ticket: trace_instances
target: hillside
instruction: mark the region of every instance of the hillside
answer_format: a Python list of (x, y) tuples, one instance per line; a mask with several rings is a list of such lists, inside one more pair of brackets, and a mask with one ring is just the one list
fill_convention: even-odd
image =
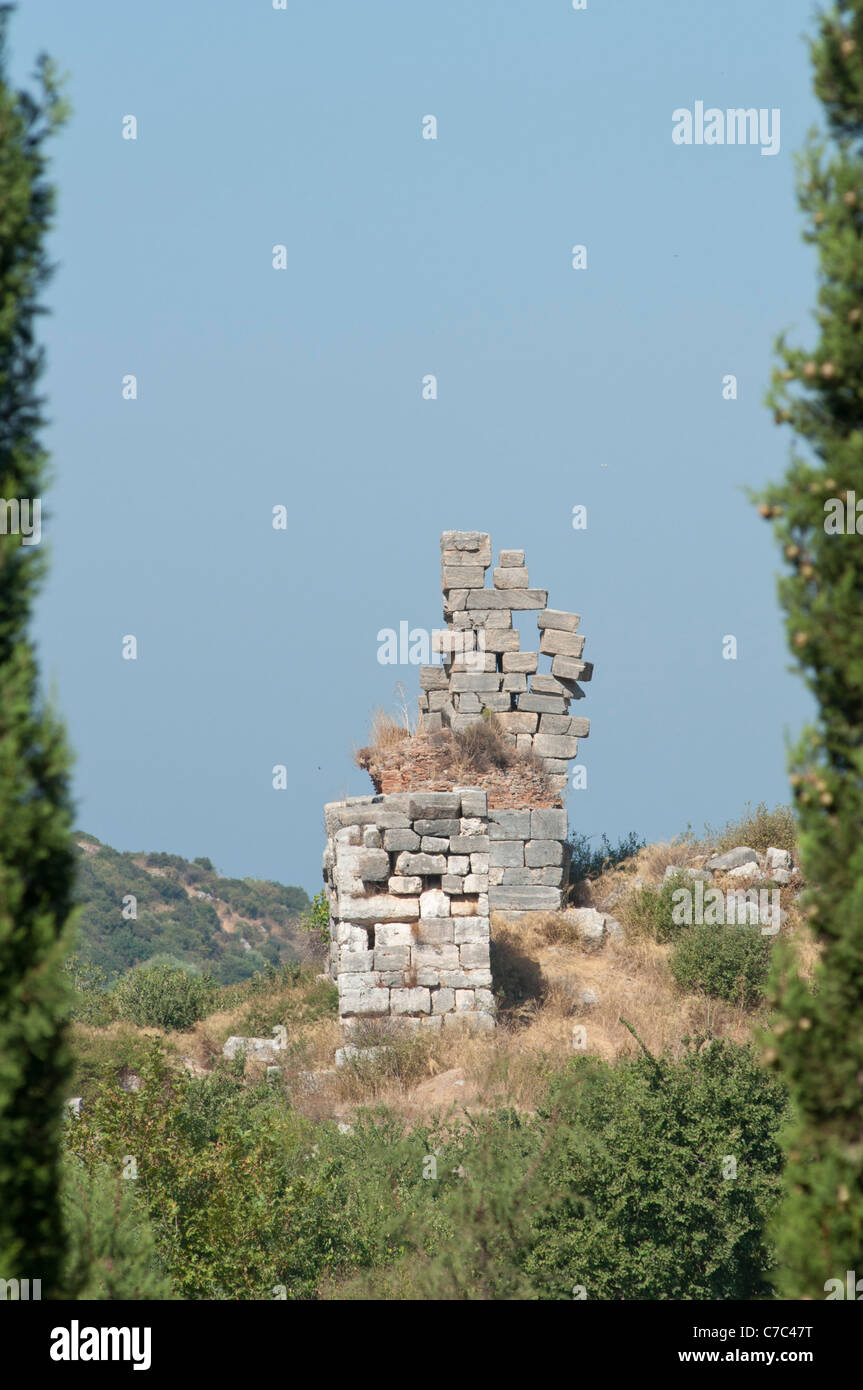
[(240, 982), (272, 965), (303, 959), (309, 935), (298, 927), (299, 917), (310, 905), (304, 889), (261, 880), (221, 877), (207, 857), (190, 861), (168, 853), (135, 853), (118, 851), (83, 832), (76, 832), (79, 855), (77, 896), (80, 906), (78, 955), (81, 962), (97, 967), (111, 983), (132, 966), (155, 956), (170, 956), (199, 971), (209, 971), (220, 985)]

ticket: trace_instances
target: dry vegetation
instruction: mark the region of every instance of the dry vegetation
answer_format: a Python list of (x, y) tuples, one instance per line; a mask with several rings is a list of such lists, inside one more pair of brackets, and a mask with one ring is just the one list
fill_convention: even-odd
[(492, 771), (520, 768), (544, 774), (543, 762), (530, 750), (524, 753), (518, 750), (513, 736), (507, 734), (495, 716), (486, 712), (478, 722), (464, 730), (455, 733), (449, 728), (430, 733), (426, 732), (420, 719), (415, 730), (411, 731), (406, 722), (400, 722), (382, 710), (375, 710), (370, 718), (370, 744), (353, 751), (354, 762), (365, 771), (374, 768), (397, 748), (409, 753), (421, 750), (434, 754), (435, 772), (442, 778), (459, 779)]

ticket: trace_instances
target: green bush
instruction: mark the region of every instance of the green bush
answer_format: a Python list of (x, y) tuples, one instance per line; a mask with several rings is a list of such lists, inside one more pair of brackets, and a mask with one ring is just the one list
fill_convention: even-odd
[(606, 834), (602, 835), (600, 846), (592, 849), (590, 842), (593, 837), (573, 831), (569, 841), (569, 882), (573, 884), (598, 877), (605, 872), (637, 854), (647, 843), (633, 831), (613, 846)]
[(169, 1029), (185, 1029), (204, 1016), (213, 999), (213, 984), (208, 976), (196, 976), (186, 969), (179, 969), (167, 964), (147, 965), (134, 968), (121, 980), (114, 993), (121, 1016), (139, 1025)]
[(629, 937), (647, 936), (660, 943), (672, 941), (689, 928), (674, 921), (674, 893), (681, 888), (691, 888), (692, 884), (687, 875), (676, 874), (657, 887), (646, 886), (629, 894), (617, 907), (617, 913)]
[(716, 998), (748, 1008), (754, 1007), (763, 1000), (770, 959), (770, 945), (755, 927), (740, 925), (694, 925), (686, 927), (678, 938), (669, 963), (672, 975), (681, 987), (691, 992), (702, 992)]
[(705, 827), (705, 839), (722, 853), (742, 844), (762, 853), (771, 847), (785, 849), (797, 859), (797, 824), (791, 807), (779, 804), (771, 811), (763, 801), (752, 811), (750, 803), (746, 803), (742, 816), (720, 828)]

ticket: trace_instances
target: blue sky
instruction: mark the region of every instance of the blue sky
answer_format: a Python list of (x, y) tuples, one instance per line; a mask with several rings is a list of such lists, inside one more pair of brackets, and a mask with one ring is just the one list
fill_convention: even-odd
[[(60, 202), (45, 334), (54, 478), (43, 524), (52, 566), (35, 625), (46, 679), (55, 685), (75, 750), (79, 825), (117, 847), (210, 856), (221, 871), (319, 887), (323, 802), (372, 789), (350, 759), (375, 705), (393, 706), (397, 680), (415, 697), (418, 671), (378, 664), (378, 629), (440, 626), (439, 537), (443, 529), (489, 530), (494, 548), (525, 548), (532, 581), (556, 607), (578, 611), (596, 673), (578, 710), (593, 721), (581, 751), (589, 786), (568, 796), (570, 826), (592, 835), (638, 832), (654, 840), (736, 815), (746, 802), (787, 800), (785, 741), (808, 716), (809, 700), (789, 664), (775, 592), (778, 553), (743, 491), (783, 472), (789, 442), (762, 405), (777, 331), (810, 338), (815, 265), (793, 197), (793, 153), (817, 116), (804, 37), (812, 7), (801, 0), (590, 0), (584, 12), (564, 0), (442, 0), (430, 7), (398, 0), (290, 0), (282, 12), (268, 0), (114, 1), (24, 0), (12, 22), (13, 74), (22, 81), (42, 48), (66, 71), (75, 116), (53, 147)], [(695, 104), (781, 109), (781, 151), (672, 143), (672, 111)], [(288, 766), (288, 790), (272, 790), (273, 765)], [(572, 270), (573, 244), (588, 246), (587, 270)], [(722, 377), (737, 375), (738, 400), (722, 400)], [(121, 399), (125, 374), (138, 376), (138, 400)], [(420, 397), (426, 373), (438, 376), (438, 400)], [(137, 636), (138, 661), (121, 659), (124, 635)], [(587, 505), (587, 530), (571, 528), (573, 505)], [(724, 635), (737, 636), (738, 660), (722, 660)], [(288, 269), (272, 269), (273, 245), (287, 246)], [(438, 118), (438, 140), (421, 139), (426, 114)], [(288, 530), (271, 528), (276, 504), (288, 507)], [(121, 138), (127, 114), (138, 119), (138, 140)]]

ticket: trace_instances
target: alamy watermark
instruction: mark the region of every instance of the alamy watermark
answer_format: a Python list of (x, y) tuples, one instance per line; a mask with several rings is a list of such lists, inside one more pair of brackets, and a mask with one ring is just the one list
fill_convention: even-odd
[(705, 108), (704, 101), (694, 101), (694, 109), (678, 108), (672, 112), (672, 141), (679, 145), (761, 145), (761, 156), (773, 156), (780, 152), (780, 108), (735, 108), (723, 109), (712, 107)]
[(41, 540), (41, 498), (8, 499), (0, 498), (0, 535), (13, 534), (20, 534), (22, 538), (22, 545), (38, 545)]

